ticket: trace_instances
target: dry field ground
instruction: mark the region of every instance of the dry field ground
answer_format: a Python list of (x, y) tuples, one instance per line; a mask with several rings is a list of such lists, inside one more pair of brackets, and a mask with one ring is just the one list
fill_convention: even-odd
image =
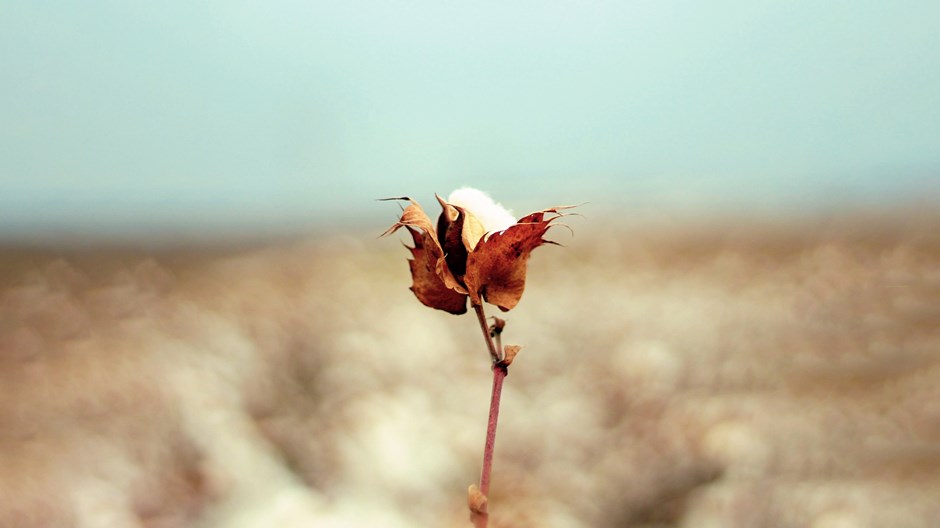
[[(578, 235), (555, 234), (567, 247), (541, 247), (531, 259), (527, 294), (508, 318), (504, 342), (525, 345), (506, 379), (491, 498), (493, 527), (940, 527), (940, 213), (919, 211), (783, 222), (662, 222), (617, 229), (597, 219), (572, 222)], [(8, 247), (0, 251), (0, 527), (468, 527), (464, 490), (478, 477), (490, 383), (486, 352), (473, 315), (457, 317), (420, 306), (408, 290), (406, 251), (394, 240), (373, 238), (385, 225), (360, 236), (338, 234), (270, 245), (223, 250), (44, 250)]]

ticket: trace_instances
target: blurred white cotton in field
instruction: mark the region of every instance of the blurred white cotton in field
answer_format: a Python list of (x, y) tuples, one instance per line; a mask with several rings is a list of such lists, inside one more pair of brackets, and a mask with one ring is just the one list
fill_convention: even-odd
[[(479, 475), (491, 383), (489, 357), (474, 319), (425, 309), (408, 289), (407, 251), (364, 235), (343, 232), (335, 237), (224, 250), (169, 249), (152, 252), (95, 248), (40, 252), (23, 247), (0, 250), (0, 527), (119, 526), (222, 528), (403, 526), (469, 527), (465, 490)], [(528, 301), (508, 314), (504, 342), (526, 345), (504, 387), (490, 499), (491, 527), (587, 528), (597, 526), (789, 527), (928, 526), (937, 518), (940, 372), (937, 295), (940, 290), (940, 212), (920, 217), (853, 218), (763, 226), (758, 222), (651, 225), (614, 229), (602, 220), (555, 257), (533, 265)], [(460, 205), (495, 205), (479, 191), (464, 189), (449, 198)]]
[(448, 203), (467, 209), (482, 223), (487, 232), (491, 233), (504, 230), (517, 222), (512, 213), (500, 204), (495, 202), (490, 196), (479, 190), (468, 187), (463, 187), (452, 192), (447, 199)]

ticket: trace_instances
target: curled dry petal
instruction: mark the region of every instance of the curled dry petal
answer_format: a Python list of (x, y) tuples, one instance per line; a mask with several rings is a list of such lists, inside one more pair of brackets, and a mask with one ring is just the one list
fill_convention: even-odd
[(444, 253), (446, 262), (450, 271), (463, 288), (462, 278), (466, 272), (466, 268), (469, 252), (473, 250), (485, 233), (485, 228), (473, 213), (459, 206), (447, 203), (440, 196), (435, 195), (443, 210), (437, 222), (437, 238)]
[(411, 289), (419, 300), (427, 306), (443, 310), (456, 315), (467, 313), (467, 294), (456, 291), (442, 280), (438, 268), (438, 264), (441, 259), (433, 244), (429, 244), (429, 236), (426, 232), (422, 233), (410, 227), (408, 229), (413, 238), (415, 246), (410, 248), (413, 258), (409, 260), (409, 264), (413, 279)]
[(494, 320), (493, 324), (489, 328), (489, 333), (491, 337), (496, 337), (497, 335), (501, 334), (506, 325), (506, 321), (498, 317), (492, 317)]
[(464, 244), (462, 234), (466, 216), (460, 209), (447, 203), (440, 197), (436, 196), (442, 207), (442, 212), (438, 219), (437, 226), (437, 239), (442, 249), (447, 267), (456, 278), (461, 278), (465, 273), (468, 254), (470, 249)]
[(503, 366), (509, 367), (518, 353), (522, 347), (518, 345), (505, 345), (504, 350), (503, 359), (499, 363)]
[[(484, 300), (499, 307), (503, 311), (508, 311), (517, 305), (524, 290), (528, 259), (535, 248), (547, 243), (555, 244), (542, 238), (552, 221), (560, 217), (559, 211), (567, 207), (557, 207), (530, 214), (523, 218), (516, 224), (501, 232), (493, 233), (482, 239), (468, 257), (466, 274), (464, 278), (472, 303), (477, 304)], [(549, 213), (554, 215), (546, 218)]]
[(407, 226), (417, 228), (425, 232), (432, 232), (433, 228), (430, 219), (417, 202), (407, 197), (391, 198), (383, 199), (383, 201), (395, 200), (400, 201), (407, 201), (411, 204), (403, 210), (402, 214), (399, 220), (380, 236), (383, 237), (390, 235), (397, 231), (399, 228)]
[(487, 505), (488, 499), (475, 484), (471, 484), (468, 488), (468, 506), (472, 513), (483, 514), (487, 513)]
[(382, 236), (388, 236), (402, 227), (406, 227), (413, 239), (414, 247), (409, 248), (412, 255), (409, 264), (413, 280), (411, 289), (418, 299), (427, 306), (459, 315), (467, 312), (467, 295), (454, 290), (456, 282), (443, 262), (443, 252), (438, 242), (434, 237), (434, 230), (429, 218), (417, 202), (404, 198), (412, 203), (405, 208), (399, 221), (388, 229)]

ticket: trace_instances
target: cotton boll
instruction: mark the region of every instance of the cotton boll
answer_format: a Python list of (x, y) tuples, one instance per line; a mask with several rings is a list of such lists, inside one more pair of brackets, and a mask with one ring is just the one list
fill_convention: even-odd
[(826, 512), (815, 519), (811, 528), (864, 528), (867, 524), (862, 523), (852, 512), (838, 510)]
[(482, 191), (467, 187), (454, 190), (446, 200), (450, 204), (464, 208), (473, 214), (483, 225), (487, 232), (491, 233), (504, 230), (517, 222), (510, 210), (505, 209), (501, 204), (495, 203), (491, 197)]
[(732, 420), (716, 424), (708, 430), (703, 440), (704, 453), (725, 467), (725, 474), (733, 477), (758, 475), (767, 468), (773, 454), (771, 448), (757, 430), (749, 424), (742, 421)]

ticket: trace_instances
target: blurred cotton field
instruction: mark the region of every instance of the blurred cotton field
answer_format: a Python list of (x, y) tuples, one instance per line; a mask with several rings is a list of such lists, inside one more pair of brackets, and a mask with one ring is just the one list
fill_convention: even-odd
[[(557, 229), (553, 237), (567, 246), (538, 249), (530, 262), (526, 295), (508, 318), (504, 342), (525, 345), (506, 381), (491, 492), (492, 524), (503, 527), (913, 527), (940, 526), (940, 214), (922, 211), (782, 221), (662, 221), (613, 230), (602, 220), (573, 221), (576, 237)], [(338, 233), (273, 244), (214, 250), (54, 249), (5, 248), (0, 262), (0, 525), (14, 527), (362, 527), (467, 526), (466, 487), (478, 478), (489, 395), (488, 356), (474, 319), (427, 309), (408, 290), (407, 252), (394, 240), (376, 240), (384, 225), (367, 234)]]

